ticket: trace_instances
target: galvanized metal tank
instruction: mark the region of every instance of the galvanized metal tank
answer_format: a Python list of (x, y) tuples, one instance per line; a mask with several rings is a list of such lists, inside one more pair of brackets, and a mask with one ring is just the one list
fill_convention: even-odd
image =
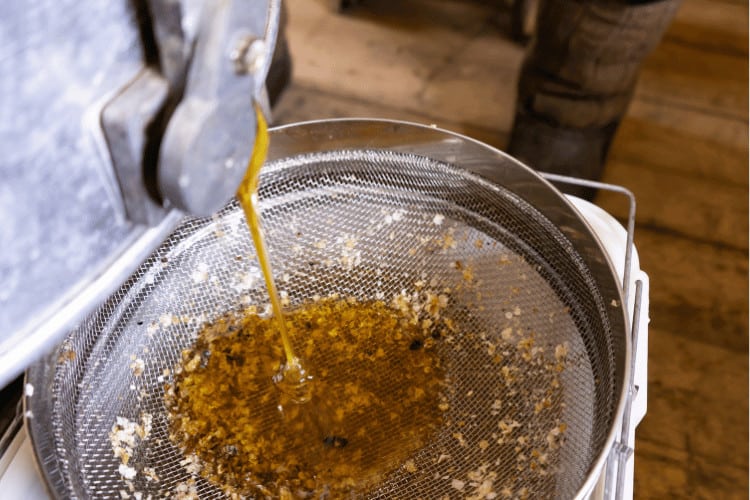
[(254, 144), (256, 121), (254, 103), (267, 110), (264, 84), (277, 34), (280, 0), (118, 0), (102, 2), (46, 0), (35, 2), (3, 2), (0, 11), (0, 219), (0, 387), (5, 384), (57, 341), (75, 322), (119, 286), (173, 228), (184, 212), (207, 216), (219, 208), (235, 193)]

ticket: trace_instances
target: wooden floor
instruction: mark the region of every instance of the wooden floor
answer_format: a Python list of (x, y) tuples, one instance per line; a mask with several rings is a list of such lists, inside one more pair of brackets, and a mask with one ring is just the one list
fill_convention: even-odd
[[(748, 498), (748, 3), (743, 0), (686, 0), (661, 44), (645, 63), (635, 98), (617, 136), (606, 170), (605, 181), (623, 185), (634, 191), (638, 202), (636, 241), (643, 269), (650, 275), (649, 409), (637, 432), (635, 498)], [(365, 0), (345, 15), (334, 13), (331, 0), (288, 0), (288, 34), (294, 66), (294, 79), (275, 111), (276, 124), (309, 119), (350, 116), (394, 118), (434, 124), (475, 137), (502, 149), (506, 143), (512, 117), (516, 79), (524, 48), (508, 39), (508, 13), (486, 1), (454, 0)], [(615, 196), (602, 195), (596, 202), (619, 217), (626, 209)]]

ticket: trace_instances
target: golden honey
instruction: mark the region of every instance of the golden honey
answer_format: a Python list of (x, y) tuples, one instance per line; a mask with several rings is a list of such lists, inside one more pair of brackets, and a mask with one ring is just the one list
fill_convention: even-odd
[(167, 402), (172, 421), (171, 438), (188, 454), (196, 454), (203, 465), (202, 475), (230, 492), (247, 495), (318, 497), (326, 492), (334, 499), (357, 493), (382, 480), (434, 437), (443, 420), (445, 377), (444, 365), (436, 347), (439, 343), (401, 313), (382, 302), (324, 299), (293, 309), (286, 314), (288, 338), (316, 378), (310, 386), (310, 402), (295, 405), (276, 389), (271, 379), (277, 372), (284, 354), (274, 320), (253, 314), (230, 315), (205, 328), (192, 348), (183, 352), (182, 367)]
[(256, 251), (258, 261), (262, 271), (268, 291), (273, 313), (284, 350), (286, 362), (281, 366), (278, 373), (274, 374), (274, 379), (281, 390), (291, 396), (296, 402), (303, 403), (309, 399), (309, 390), (308, 386), (312, 377), (303, 366), (300, 360), (295, 356), (289, 340), (279, 296), (275, 284), (263, 235), (258, 204), (258, 190), (260, 171), (267, 155), (269, 139), (266, 122), (260, 109), (256, 107), (257, 124), (256, 143), (245, 175), (238, 189), (237, 196), (243, 209)]

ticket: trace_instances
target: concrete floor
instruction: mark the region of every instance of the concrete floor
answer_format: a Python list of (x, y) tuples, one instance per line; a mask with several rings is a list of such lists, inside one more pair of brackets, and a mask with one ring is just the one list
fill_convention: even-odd
[[(685, 0), (664, 40), (645, 63), (634, 100), (616, 138), (603, 180), (626, 186), (635, 193), (638, 203), (636, 238), (642, 267), (650, 276), (649, 409), (637, 432), (635, 498), (748, 498), (748, 3), (740, 0)], [(276, 124), (316, 118), (358, 116), (402, 119), (439, 125), (503, 148), (511, 125), (516, 79), (525, 48), (509, 39), (508, 13), (490, 2), (449, 0), (365, 0), (344, 15), (335, 12), (330, 0), (288, 0), (288, 34), (294, 66), (294, 78), (275, 111)], [(620, 218), (627, 208), (616, 196), (603, 194), (596, 203)]]

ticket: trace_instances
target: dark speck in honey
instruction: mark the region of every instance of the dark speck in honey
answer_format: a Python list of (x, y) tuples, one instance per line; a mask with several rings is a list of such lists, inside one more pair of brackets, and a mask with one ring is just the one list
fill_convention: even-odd
[(322, 442), (327, 446), (333, 448), (341, 448), (345, 447), (348, 443), (348, 439), (338, 436), (326, 436)]

